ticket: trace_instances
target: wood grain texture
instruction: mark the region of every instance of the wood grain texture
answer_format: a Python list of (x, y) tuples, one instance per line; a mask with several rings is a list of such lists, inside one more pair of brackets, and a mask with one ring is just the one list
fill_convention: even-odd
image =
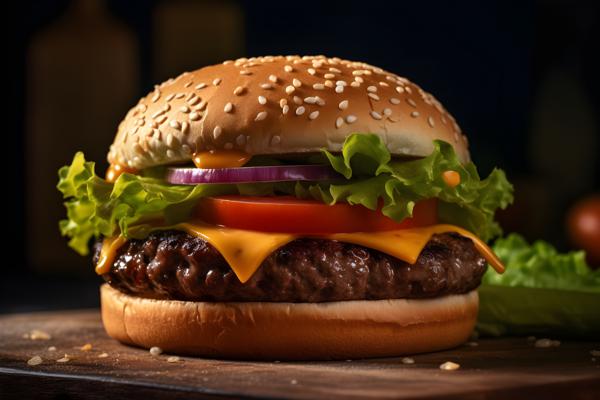
[[(103, 331), (98, 310), (25, 314), (0, 316), (0, 398), (54, 398), (61, 395), (70, 398), (137, 398), (142, 397), (163, 398), (183, 396), (194, 398), (230, 397), (307, 399), (312, 398), (345, 399), (368, 398), (480, 399), (561, 398), (594, 399), (600, 392), (600, 358), (593, 362), (590, 350), (600, 349), (600, 342), (563, 342), (559, 347), (537, 348), (524, 338), (494, 339), (479, 340), (477, 347), (465, 346), (453, 350), (413, 356), (414, 364), (403, 364), (400, 358), (357, 360), (336, 362), (244, 362), (182, 357), (178, 363), (167, 363), (168, 354), (154, 357), (145, 350), (123, 346), (109, 338)], [(24, 339), (23, 334), (35, 329), (51, 334), (50, 340)], [(438, 366), (446, 361), (452, 361), (462, 365), (458, 371), (441, 371)], [(29, 367), (27, 360), (36, 355), (43, 357), (43, 364)], [(66, 353), (72, 358), (68, 363), (56, 363)], [(79, 348), (87, 342), (94, 346), (89, 352)], [(105, 359), (97, 356), (104, 352), (109, 354)], [(55, 346), (57, 351), (48, 351), (48, 346)]]

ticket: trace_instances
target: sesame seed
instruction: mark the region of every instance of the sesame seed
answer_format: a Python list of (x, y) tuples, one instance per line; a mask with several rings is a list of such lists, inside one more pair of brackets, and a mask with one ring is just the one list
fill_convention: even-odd
[(312, 120), (316, 119), (319, 115), (319, 111), (314, 111), (309, 114), (309, 119)]
[(288, 105), (284, 105), (282, 108), (282, 112), (284, 115), (288, 113), (289, 111), (289, 107)]
[(42, 364), (43, 360), (40, 356), (34, 356), (28, 360), (27, 363), (28, 365), (33, 366), (39, 365)]
[(340, 110), (344, 110), (347, 109), (349, 103), (348, 100), (344, 100), (340, 102), (338, 106)]
[(156, 121), (159, 125), (163, 123), (167, 120), (168, 117), (165, 115), (163, 115), (156, 118)]
[(189, 104), (193, 106), (197, 104), (201, 101), (201, 98), (197, 97), (193, 97), (192, 99), (188, 101)]
[(335, 77), (335, 75), (330, 73), (326, 73), (328, 74), (324, 74), (324, 78), (327, 79), (334, 79)]
[(153, 356), (157, 356), (159, 355), (164, 351), (159, 347), (154, 346), (149, 349), (149, 353)]
[(206, 87), (207, 85), (205, 83), (201, 83), (197, 85), (196, 84), (195, 89), (200, 90)]
[(183, 106), (180, 108), (180, 112), (184, 113), (188, 113), (190, 110), (188, 106)]
[(404, 92), (404, 88), (401, 86), (397, 86), (396, 89), (397, 92), (401, 94), (402, 93)]
[(335, 124), (336, 128), (340, 128), (344, 122), (344, 119), (342, 117), (338, 117), (335, 122)]
[(245, 70), (240, 70), (240, 75), (251, 75), (252, 73), (251, 71)]
[(56, 360), (56, 362), (61, 363), (65, 363), (70, 361), (71, 359), (68, 354), (64, 354), (64, 357), (61, 358)]
[(152, 98), (151, 101), (154, 103), (158, 101), (161, 95), (160, 91), (157, 89), (156, 89)]
[(108, 353), (104, 352), (102, 353), (101, 353), (96, 357), (101, 358), (107, 358), (109, 356)]
[(175, 99), (180, 99), (184, 97), (186, 95), (183, 93), (178, 93), (175, 95)]
[(168, 102), (172, 100), (175, 96), (176, 95), (172, 93), (172, 94), (169, 95), (164, 99)]
[(175, 129), (179, 130), (181, 129), (181, 125), (179, 121), (173, 120), (172, 119), (169, 123), (170, 126)]
[(271, 74), (268, 79), (273, 83), (277, 83), (278, 78), (275, 75)]
[(365, 80), (361, 77), (360, 76), (356, 76), (354, 79), (356, 82), (363, 83), (364, 81)]
[(414, 111), (410, 113), (411, 117), (415, 118), (419, 116), (419, 112), (418, 111)]
[(347, 86), (347, 82), (342, 80), (338, 80), (337, 82), (336, 80), (336, 86)]
[(385, 108), (383, 111), (383, 115), (386, 116), (388, 116), (392, 114), (392, 110), (389, 108)]
[(166, 110), (162, 109), (158, 111), (153, 114), (152, 114), (151, 118), (155, 119), (157, 118), (166, 112)]
[(349, 125), (350, 124), (354, 123), (357, 119), (358, 118), (354, 115), (349, 115), (346, 117), (346, 121)]
[(280, 98), (279, 104), (282, 109), (287, 103), (287, 99), (283, 98), (281, 100)]
[(458, 370), (460, 367), (460, 365), (456, 363), (448, 361), (439, 366), (440, 369), (445, 370), (451, 371), (452, 370)]
[(314, 75), (316, 74), (316, 70), (313, 68), (309, 68), (308, 71), (309, 74)]
[(356, 76), (362, 75), (362, 71), (360, 70), (356, 70), (352, 71), (352, 73), (355, 77)]
[(322, 106), (324, 106), (326, 104), (324, 100), (318, 96), (314, 96), (316, 97), (316, 101), (317, 105)]
[(351, 83), (350, 86), (354, 87), (357, 88), (355, 87), (360, 87), (360, 83), (355, 81)]
[(435, 126), (435, 124), (434, 120), (432, 116), (429, 116), (428, 119), (427, 119), (430, 126), (433, 127)]
[(166, 141), (167, 146), (172, 147), (174, 140), (174, 139), (173, 135), (169, 133), (167, 136)]
[(408, 86), (406, 86), (405, 89), (407, 93), (412, 94), (412, 91), (410, 87)]
[(221, 83), (222, 79), (220, 78), (215, 78), (212, 83), (214, 86), (218, 86)]
[(378, 101), (380, 100), (379, 96), (374, 93), (369, 92), (368, 95), (368, 96), (374, 100)]
[(235, 88), (233, 94), (238, 96), (243, 94), (246, 88), (239, 86)]
[(415, 362), (413, 358), (407, 357), (405, 357), (401, 359), (401, 362), (404, 364), (414, 364)]
[(171, 356), (167, 358), (167, 362), (170, 363), (175, 363), (180, 361), (180, 358), (177, 356)]
[(239, 146), (243, 146), (246, 142), (246, 137), (242, 134), (236, 138), (236, 142), (238, 145)]
[(261, 88), (267, 90), (273, 89), (273, 85), (269, 83), (264, 83), (260, 85)]
[(218, 125), (214, 127), (213, 131), (213, 135), (214, 139), (217, 139), (222, 133), (222, 128)]
[(338, 93), (343, 93), (344, 91), (344, 86), (336, 86), (335, 88), (335, 92)]
[(295, 87), (291, 85), (290, 85), (286, 87), (285, 92), (288, 94), (290, 94), (294, 92), (295, 91)]
[(417, 105), (414, 100), (410, 99), (411, 98), (407, 98), (406, 101), (408, 104), (415, 108), (417, 107)]
[(379, 85), (385, 87), (389, 87), (389, 84), (385, 82), (381, 81), (380, 83), (379, 81)]
[(267, 113), (266, 111), (262, 111), (258, 113), (255, 118), (255, 121), (261, 121), (267, 118)]
[(373, 118), (377, 120), (381, 120), (382, 119), (382, 115), (375, 111), (371, 111), (370, 114), (372, 117)]
[(193, 83), (192, 81), (188, 82), (183, 86), (186, 88), (190, 87)]
[(280, 136), (276, 135), (271, 139), (271, 144), (275, 145), (280, 143), (281, 141), (281, 140)]
[(303, 103), (302, 97), (301, 99), (299, 96), (293, 96), (293, 100), (295, 104), (300, 105)]
[(324, 84), (326, 84), (324, 85), (331, 88), (335, 86), (333, 81), (329, 80), (326, 80)]
[(51, 352), (54, 351), (56, 351), (57, 350), (55, 346), (49, 346), (47, 350)]
[(300, 106), (296, 109), (295, 114), (299, 116), (300, 115), (301, 115), (305, 112), (305, 108), (304, 106)]
[(301, 81), (295, 78), (294, 78), (292, 82), (294, 87), (298, 88), (301, 87), (302, 84)]
[(336, 73), (341, 73), (342, 71), (336, 68), (332, 67), (331, 68), (330, 66), (329, 71)]
[(233, 144), (229, 142), (227, 143), (225, 143), (224, 148), (228, 150), (234, 149), (233, 148)]
[(91, 343), (87, 343), (80, 347), (81, 352), (82, 351), (88, 351), (92, 350), (93, 346)]
[(367, 87), (367, 91), (373, 93), (377, 92), (377, 87), (372, 85)]
[(201, 118), (199, 113), (194, 111), (189, 114), (189, 118), (191, 121), (195, 121)]
[(293, 67), (289, 65), (285, 65), (284, 68), (285, 72), (289, 72), (288, 73), (293, 71)]
[(317, 100), (317, 98), (315, 97), (306, 97), (304, 100), (305, 103), (310, 104), (315, 104)]
[(324, 85), (320, 83), (316, 83), (312, 85), (313, 89), (318, 90), (324, 90)]
[(267, 103), (267, 99), (263, 96), (258, 96), (258, 100), (259, 104), (264, 105)]
[(224, 111), (225, 113), (229, 113), (232, 112), (233, 108), (233, 104), (230, 102), (228, 102), (224, 107)]
[(400, 100), (396, 98), (392, 98), (388, 101), (393, 104), (396, 105), (400, 104)]
[(203, 101), (201, 103), (192, 108), (197, 111), (201, 111), (205, 109), (207, 105), (207, 102)]

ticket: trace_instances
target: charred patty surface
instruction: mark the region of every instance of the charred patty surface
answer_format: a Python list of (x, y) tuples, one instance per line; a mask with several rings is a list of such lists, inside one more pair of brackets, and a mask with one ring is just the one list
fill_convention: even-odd
[[(476, 250), (471, 240), (454, 233), (434, 234), (413, 265), (378, 251), (357, 245), (322, 239), (297, 239), (280, 248), (266, 258), (254, 275), (245, 283), (241, 283), (220, 253), (210, 243), (181, 231), (163, 231), (154, 233), (142, 240), (131, 240), (119, 249), (109, 273), (102, 276), (112, 286), (126, 293), (150, 298), (196, 301), (260, 301), (283, 302), (315, 302), (409, 298), (428, 298), (451, 294), (463, 294), (478, 287), (487, 263)], [(97, 242), (94, 249), (94, 263), (98, 260), (102, 242)]]

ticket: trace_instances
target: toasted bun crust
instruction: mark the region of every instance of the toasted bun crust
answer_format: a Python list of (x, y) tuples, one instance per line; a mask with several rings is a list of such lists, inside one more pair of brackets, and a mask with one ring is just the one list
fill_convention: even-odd
[(469, 159), (466, 138), (453, 118), (434, 97), (407, 79), (364, 63), (324, 57), (272, 56), (237, 60), (185, 73), (158, 86), (131, 109), (120, 125), (107, 157), (110, 163), (141, 169), (157, 165), (190, 161), (194, 152), (218, 149), (238, 149), (253, 155), (317, 152), (324, 148), (339, 152), (346, 137), (352, 133), (374, 133), (379, 135), (393, 155), (427, 156), (433, 150), (432, 141), (437, 138), (451, 143), (463, 162)]
[(106, 284), (101, 287), (102, 317), (106, 331), (112, 337), (124, 343), (149, 348), (156, 345), (166, 352), (220, 358), (290, 360), (346, 359), (391, 356), (433, 351), (454, 347), (466, 341), (475, 325), (478, 308), (478, 296), (476, 290), (463, 295), (452, 295), (434, 299), (359, 301), (348, 301), (325, 303), (268, 303), (264, 302), (230, 303), (190, 302), (147, 299), (126, 295)]

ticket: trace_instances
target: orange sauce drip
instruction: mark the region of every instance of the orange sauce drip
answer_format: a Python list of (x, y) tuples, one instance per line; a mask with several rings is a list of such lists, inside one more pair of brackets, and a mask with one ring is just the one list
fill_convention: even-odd
[(211, 150), (209, 151), (198, 152), (193, 154), (192, 159), (195, 165), (199, 168), (207, 169), (208, 168), (231, 168), (240, 167), (246, 164), (251, 159), (251, 155), (241, 151), (235, 150)]
[(448, 170), (442, 173), (442, 177), (445, 183), (450, 187), (455, 187), (459, 185), (461, 181), (461, 178), (459, 173), (455, 171), (451, 170)]
[(127, 167), (117, 164), (111, 164), (108, 169), (107, 169), (105, 178), (107, 182), (114, 183), (118, 178), (121, 174), (125, 173), (136, 174), (138, 171), (135, 169)]

